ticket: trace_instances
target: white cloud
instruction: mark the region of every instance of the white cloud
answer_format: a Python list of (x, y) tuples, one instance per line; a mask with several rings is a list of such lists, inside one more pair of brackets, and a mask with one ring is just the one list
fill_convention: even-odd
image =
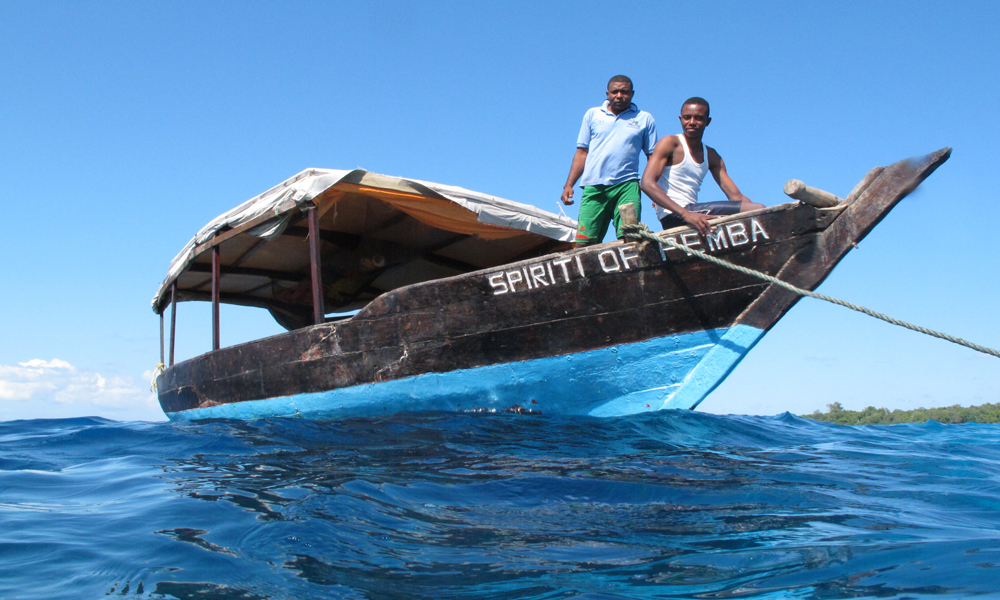
[(54, 359), (51, 361), (45, 361), (41, 359), (33, 359), (19, 364), (20, 366), (30, 368), (47, 369), (64, 368), (62, 369), (76, 370), (73, 366), (67, 362), (58, 359)]
[[(160, 410), (154, 393), (143, 383), (136, 384), (132, 377), (119, 375), (105, 376), (99, 373), (80, 370), (64, 360), (32, 359), (14, 366), (0, 365), (0, 420), (43, 418), (65, 418), (83, 416), (99, 416), (119, 420), (161, 420), (165, 417)], [(143, 373), (143, 379), (153, 376), (151, 372)]]

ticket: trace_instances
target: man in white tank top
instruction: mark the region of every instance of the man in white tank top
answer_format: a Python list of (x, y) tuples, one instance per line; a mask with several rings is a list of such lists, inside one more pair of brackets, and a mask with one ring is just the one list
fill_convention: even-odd
[[(715, 150), (702, 144), (703, 132), (711, 121), (707, 100), (694, 96), (683, 103), (680, 117), (683, 133), (664, 137), (658, 141), (642, 175), (640, 187), (653, 201), (658, 218), (665, 229), (686, 224), (696, 229), (703, 235), (707, 235), (709, 215), (720, 216), (762, 208), (762, 204), (754, 203), (741, 193), (727, 173), (724, 161)], [(698, 203), (698, 195), (703, 179), (709, 171), (727, 197), (729, 201)]]

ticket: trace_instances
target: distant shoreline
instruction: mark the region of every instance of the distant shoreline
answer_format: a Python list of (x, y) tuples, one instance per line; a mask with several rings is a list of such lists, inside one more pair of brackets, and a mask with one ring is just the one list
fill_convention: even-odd
[(932, 420), (944, 423), (1000, 423), (1000, 403), (988, 404), (969, 407), (954, 406), (938, 408), (920, 408), (912, 410), (890, 410), (883, 408), (866, 407), (863, 411), (844, 410), (838, 401), (828, 405), (828, 412), (823, 413), (818, 410), (813, 413), (799, 416), (816, 420), (847, 425), (889, 424), (902, 423), (921, 423)]

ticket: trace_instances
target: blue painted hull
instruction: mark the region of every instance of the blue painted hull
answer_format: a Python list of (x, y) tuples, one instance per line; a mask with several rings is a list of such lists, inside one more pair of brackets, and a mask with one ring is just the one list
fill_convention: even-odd
[(296, 417), (325, 420), (379, 415), (405, 411), (455, 411), (485, 409), (503, 410), (515, 405), (549, 414), (618, 416), (671, 408), (693, 409), (723, 380), (766, 332), (754, 327), (739, 325), (729, 328), (669, 336), (566, 355), (445, 372), (424, 374), (397, 380), (359, 385), (334, 390), (228, 404), (169, 413), (171, 420), (190, 420), (214, 418), (254, 419), (268, 417)]
[[(395, 288), (377, 297), (350, 319), (305, 327), (263, 340), (218, 350), (167, 368), (156, 381), (161, 406), (171, 419), (292, 417), (334, 419), (415, 411), (502, 410), (517, 406), (546, 414), (616, 416), (666, 409), (696, 408), (798, 299), (798, 294), (749, 274), (703, 261), (682, 250), (647, 244), (616, 242), (531, 257), (497, 267)], [(750, 267), (803, 289), (815, 289), (849, 250), (870, 231), (887, 212), (949, 156), (949, 148), (871, 171), (841, 204), (831, 210), (793, 204), (720, 218), (708, 238), (681, 229), (667, 234), (674, 243), (716, 255), (734, 265)], [(189, 278), (189, 286), (204, 280), (200, 276)]]

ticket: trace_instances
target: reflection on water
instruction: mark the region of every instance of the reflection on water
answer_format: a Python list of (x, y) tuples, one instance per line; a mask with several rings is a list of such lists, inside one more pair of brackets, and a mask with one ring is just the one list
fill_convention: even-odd
[(958, 597), (998, 591), (1000, 427), (979, 425), (944, 426), (936, 424), (849, 428), (791, 417), (724, 417), (671, 410), (621, 419), (556, 418), (534, 415), (410, 415), (329, 423), (283, 420), (181, 424), (130, 424), (91, 419), (0, 423), (0, 597), (34, 598), (127, 596), (157, 598), (759, 598)]

